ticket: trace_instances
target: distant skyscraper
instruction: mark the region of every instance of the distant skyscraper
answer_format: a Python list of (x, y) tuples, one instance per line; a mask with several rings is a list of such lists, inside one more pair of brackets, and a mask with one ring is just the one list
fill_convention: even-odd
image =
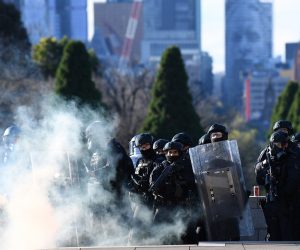
[(68, 36), (69, 38), (76, 39), (86, 42), (87, 40), (87, 0), (45, 0), (47, 8), (47, 18), (48, 22), (49, 32), (53, 37), (61, 38), (64, 36)]
[(192, 56), (197, 53), (200, 54), (201, 47), (200, 36), (201, 31), (200, 20), (200, 0), (147, 0), (143, 2), (144, 6), (144, 38), (142, 44), (142, 59), (143, 61), (159, 59), (163, 51), (168, 47), (172, 45), (176, 45), (179, 46), (184, 57)]
[(47, 19), (47, 10), (46, 1), (44, 0), (23, 0), (20, 5), (20, 9), (22, 14), (22, 19), (28, 33), (31, 43), (35, 44), (38, 43), (41, 37), (46, 37), (50, 35), (49, 30)]
[(295, 74), (294, 79), (299, 82), (300, 82), (300, 45), (299, 43), (295, 58), (294, 69)]
[[(93, 6), (90, 6), (89, 19), (90, 17), (89, 30), (89, 40), (92, 46), (95, 50), (97, 54), (101, 59), (111, 61), (117, 62), (121, 55), (122, 48), (126, 34), (128, 23), (132, 9), (132, 3), (125, 1), (120, 1), (98, 2), (94, 0)], [(132, 52), (130, 58), (134, 61), (140, 61), (141, 42), (143, 31), (143, 16), (141, 12), (137, 26), (135, 37), (133, 41)]]
[(86, 42), (87, 40), (87, 0), (11, 0), (6, 0), (6, 2), (14, 3), (20, 10), (23, 22), (26, 28), (31, 41), (34, 44), (38, 42), (41, 37), (45, 37), (52, 36), (57, 38), (61, 38), (64, 36), (68, 36), (69, 38), (76, 39)]
[(18, 9), (20, 9), (21, 1), (22, 0), (3, 0), (3, 2), (8, 3), (14, 4)]
[(250, 82), (249, 99), (249, 104), (250, 111), (249, 109), (250, 120), (257, 120), (263, 123), (269, 124), (274, 106), (278, 97), (283, 90), (290, 79), (280, 75), (280, 70), (264, 70), (260, 71), (254, 71), (249, 78)]
[(226, 77), (224, 89), (225, 93), (225, 102), (228, 106), (235, 107), (241, 111), (241, 107), (243, 107), (244, 79), (244, 75), (257, 69), (264, 67), (272, 57), (272, 4), (270, 1), (252, 0), (226, 0)]
[(299, 45), (299, 42), (294, 42), (296, 43), (286, 43), (285, 47), (286, 63), (288, 63), (290, 67), (293, 67), (295, 59)]

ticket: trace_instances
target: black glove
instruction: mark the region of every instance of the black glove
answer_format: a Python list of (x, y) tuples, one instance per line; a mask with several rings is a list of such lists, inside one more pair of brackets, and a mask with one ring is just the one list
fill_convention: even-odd
[(139, 190), (143, 191), (147, 191), (148, 190), (149, 182), (145, 180), (140, 180), (138, 186), (139, 184)]

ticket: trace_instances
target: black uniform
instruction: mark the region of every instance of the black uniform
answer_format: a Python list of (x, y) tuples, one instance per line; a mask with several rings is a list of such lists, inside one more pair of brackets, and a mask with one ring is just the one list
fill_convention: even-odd
[[(130, 243), (141, 242), (146, 239), (151, 237), (150, 234), (151, 221), (153, 201), (153, 197), (149, 190), (149, 178), (154, 166), (162, 161), (161, 157), (156, 154), (152, 147), (153, 145), (153, 136), (147, 133), (142, 133), (144, 134), (137, 135), (135, 141), (135, 145), (139, 147), (145, 144), (149, 144), (149, 149), (145, 150), (140, 150), (142, 156), (137, 162), (137, 166), (134, 172), (131, 176), (130, 185), (130, 199), (132, 203), (133, 214), (133, 218), (129, 238)], [(148, 218), (145, 218), (145, 212), (148, 216)]]
[[(263, 205), (263, 209), (268, 228), (269, 240), (275, 241), (282, 240), (300, 240), (300, 217), (299, 213), (300, 205), (300, 159), (299, 148), (289, 142), (288, 141), (288, 135), (283, 132), (279, 131), (272, 134), (270, 146), (265, 149), (260, 156), (259, 161), (256, 165), (255, 170), (258, 184), (264, 186), (267, 192), (266, 201)], [(286, 149), (278, 148), (273, 142), (289, 143), (289, 145)], [(262, 161), (265, 155), (266, 161)]]
[(89, 204), (91, 211), (92, 221), (91, 219), (92, 229), (95, 233), (102, 233), (100, 225), (107, 218), (113, 217), (118, 218), (119, 226), (123, 226), (122, 222), (127, 221), (127, 217), (130, 215), (130, 211), (125, 208), (129, 208), (129, 202), (128, 198), (125, 194), (127, 190), (130, 177), (134, 170), (131, 160), (120, 143), (118, 143), (115, 139), (101, 138), (98, 134), (103, 130), (101, 122), (97, 121), (89, 125), (86, 130), (86, 136), (88, 144), (88, 148), (90, 155), (89, 160), (85, 165), (87, 184), (87, 195), (89, 199)]
[[(193, 200), (198, 201), (193, 204), (193, 209), (198, 211), (197, 214), (199, 214), (200, 208), (200, 198), (194, 179), (194, 175), (193, 171), (190, 157), (189, 152), (189, 148), (193, 146), (193, 141), (189, 134), (185, 132), (181, 132), (173, 136), (172, 142), (178, 142), (183, 145), (183, 149), (182, 162), (185, 167), (185, 173), (189, 180), (194, 180), (190, 184), (190, 189), (196, 198)], [(192, 244), (197, 243), (201, 240), (202, 241), (206, 239), (203, 225), (202, 214), (196, 218), (190, 219), (187, 229), (185, 233), (186, 237), (183, 237), (183, 243), (188, 244)]]
[(131, 190), (130, 188), (132, 201), (142, 203), (146, 205), (150, 208), (152, 207), (153, 202), (153, 198), (151, 194), (150, 192), (149, 194), (149, 179), (150, 175), (154, 168), (154, 164), (158, 164), (162, 161), (161, 157), (157, 156), (154, 151), (153, 154), (146, 158), (144, 157), (140, 158), (137, 163), (137, 166), (134, 173), (132, 174), (131, 179)]
[[(170, 244), (189, 243), (196, 243), (198, 240), (196, 233), (196, 224), (199, 211), (195, 211), (195, 207), (197, 196), (195, 185), (195, 180), (193, 174), (188, 170), (190, 162), (184, 159), (184, 155), (181, 154), (179, 158), (171, 160), (167, 155), (167, 160), (164, 161), (156, 166), (150, 177), (150, 189), (154, 196), (154, 209), (155, 207), (154, 221), (155, 225), (163, 223), (174, 223), (177, 213), (180, 212), (181, 218), (186, 224), (186, 229), (180, 236), (180, 238), (171, 236), (164, 243)], [(181, 144), (176, 142), (171, 142), (166, 144), (164, 151), (171, 144)], [(192, 229), (194, 233), (191, 232)]]

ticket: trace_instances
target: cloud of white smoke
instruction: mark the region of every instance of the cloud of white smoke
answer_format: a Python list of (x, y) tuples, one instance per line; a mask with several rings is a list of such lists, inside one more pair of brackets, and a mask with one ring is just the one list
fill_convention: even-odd
[[(115, 120), (108, 120), (89, 108), (79, 108), (74, 102), (69, 103), (50, 96), (44, 96), (43, 101), (38, 101), (34, 107), (21, 107), (16, 114), (16, 123), (22, 130), (21, 137), (18, 142), (8, 164), (0, 166), (1, 213), (0, 217), (1, 229), (0, 249), (14, 250), (19, 249), (42, 249), (61, 246), (98, 245), (127, 245), (129, 231), (132, 224), (132, 212), (131, 205), (128, 199), (128, 193), (125, 193), (123, 198), (115, 202), (113, 195), (94, 177), (87, 174), (83, 162), (88, 165), (90, 157), (87, 153), (83, 133), (87, 125), (91, 122), (97, 120), (102, 122), (104, 128), (99, 133), (103, 139), (101, 143), (105, 145), (109, 136), (114, 137), (113, 130), (115, 126)], [(174, 215), (174, 223), (153, 228), (149, 227), (151, 231), (147, 237), (135, 240), (135, 245), (163, 243), (165, 236), (172, 234), (179, 236), (184, 229), (184, 224), (181, 218)], [(140, 219), (147, 225), (151, 224), (152, 210), (145, 208)], [(112, 177), (115, 173), (115, 169), (111, 168)]]

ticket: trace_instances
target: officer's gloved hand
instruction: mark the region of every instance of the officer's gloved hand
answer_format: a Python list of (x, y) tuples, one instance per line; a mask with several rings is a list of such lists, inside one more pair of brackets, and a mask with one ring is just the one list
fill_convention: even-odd
[(282, 149), (280, 149), (276, 147), (274, 147), (273, 149), (272, 147), (270, 154), (271, 152), (270, 157), (271, 161), (276, 162), (278, 162), (284, 160), (285, 156), (286, 156), (286, 152)]
[(139, 189), (142, 190), (147, 190), (149, 185), (149, 182), (145, 180), (140, 180), (139, 183)]
[(264, 160), (261, 162), (256, 163), (255, 167), (255, 171), (256, 173), (261, 171), (267, 167), (267, 165), (268, 165), (266, 160)]

